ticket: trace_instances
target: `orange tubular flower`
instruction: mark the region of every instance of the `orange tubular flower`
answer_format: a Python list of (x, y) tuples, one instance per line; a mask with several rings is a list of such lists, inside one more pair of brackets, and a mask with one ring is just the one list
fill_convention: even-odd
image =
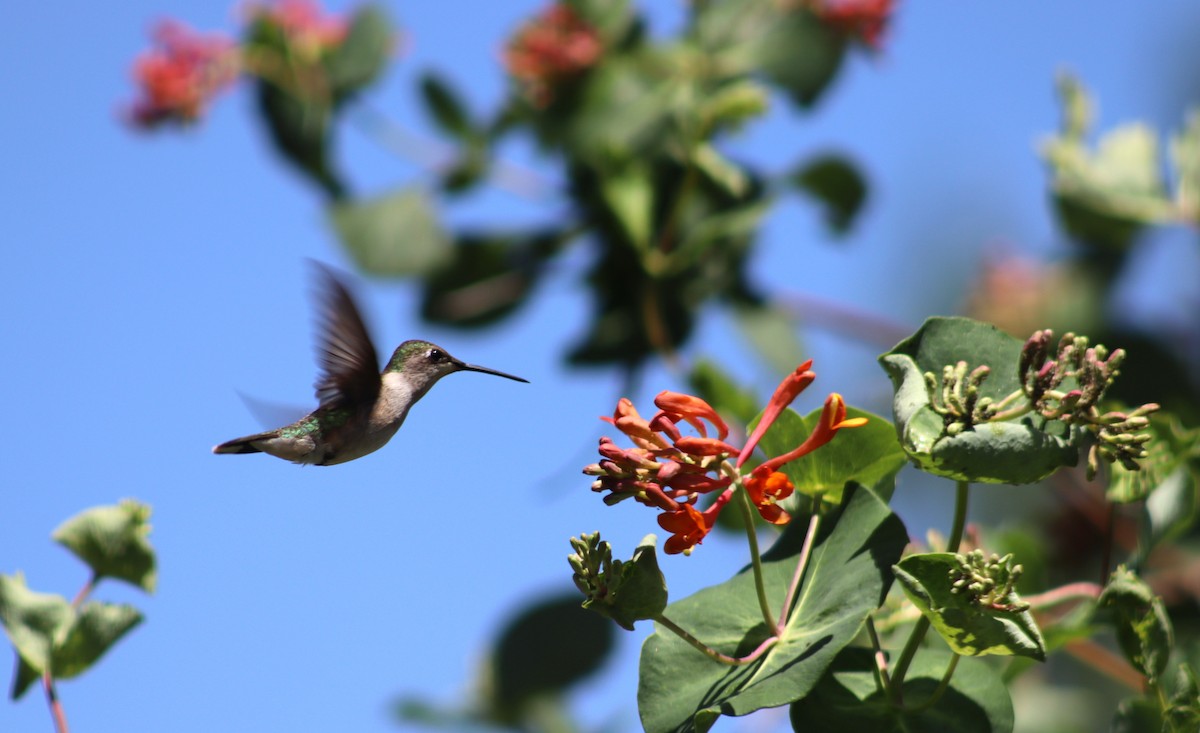
[(702, 399), (691, 395), (667, 391), (658, 394), (654, 401), (661, 412), (655, 417), (665, 416), (673, 422), (686, 421), (703, 436), (707, 437), (708, 433), (702, 421), (706, 420), (718, 430), (718, 438), (723, 439), (728, 436), (729, 430), (726, 424), (712, 406)]
[(764, 470), (760, 466), (744, 482), (747, 493), (764, 520), (779, 525), (788, 523), (792, 517), (776, 503), (789, 497), (794, 492), (794, 486), (785, 473), (768, 470)]
[(702, 513), (690, 504), (681, 504), (678, 510), (659, 515), (658, 522), (661, 528), (672, 533), (672, 537), (668, 538), (664, 544), (664, 553), (669, 554), (690, 554), (695, 545), (700, 544), (715, 523), (715, 513), (710, 514), (711, 510)]
[(794, 370), (790, 375), (786, 376), (776, 389), (763, 413), (762, 417), (740, 453), (736, 465), (740, 468), (751, 455), (761, 438), (778, 417), (815, 378), (815, 373), (810, 370), (813, 359), (809, 359)]
[(197, 120), (213, 97), (234, 81), (239, 71), (239, 53), (233, 40), (217, 35), (203, 36), (177, 21), (168, 20), (160, 23), (153, 31), (152, 37), (157, 48), (143, 54), (135, 61), (133, 75), (140, 87), (141, 97), (129, 109), (129, 121), (139, 127), (148, 129), (167, 122), (187, 123)]
[(818, 425), (802, 444), (791, 452), (768, 460), (756, 470), (774, 470), (823, 446), (832, 440), (840, 429), (859, 427), (867, 423), (867, 418), (846, 419), (846, 407), (843, 399), (839, 393), (831, 393), (826, 399)]
[(693, 456), (700, 457), (723, 455), (734, 455), (738, 452), (737, 448), (717, 439), (703, 437), (683, 436), (675, 440), (675, 447), (681, 451)]
[(668, 448), (669, 443), (656, 433), (651, 427), (649, 422), (640, 416), (636, 408), (628, 398), (620, 398), (612, 417), (603, 417), (599, 419), (614, 425), (629, 437), (637, 445), (641, 448), (649, 450)]

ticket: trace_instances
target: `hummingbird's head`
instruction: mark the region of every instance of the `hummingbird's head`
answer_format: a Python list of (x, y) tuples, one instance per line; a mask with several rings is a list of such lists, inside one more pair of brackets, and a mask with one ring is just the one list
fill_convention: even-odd
[(411, 384), (418, 389), (426, 389), (442, 377), (457, 371), (471, 371), (490, 374), (526, 383), (528, 380), (506, 373), (484, 367), (466, 363), (450, 355), (447, 351), (436, 345), (426, 341), (411, 340), (403, 343), (395, 350), (385, 369), (385, 373), (399, 373)]

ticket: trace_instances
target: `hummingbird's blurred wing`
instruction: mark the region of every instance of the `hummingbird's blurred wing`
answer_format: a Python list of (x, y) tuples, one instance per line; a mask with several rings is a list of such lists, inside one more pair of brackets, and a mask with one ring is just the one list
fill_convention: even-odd
[(316, 392), (321, 408), (373, 404), (379, 393), (381, 382), (377, 354), (353, 298), (345, 286), (329, 268), (317, 263), (321, 301), (318, 325), (319, 330), (318, 361), (321, 373), (315, 385)]

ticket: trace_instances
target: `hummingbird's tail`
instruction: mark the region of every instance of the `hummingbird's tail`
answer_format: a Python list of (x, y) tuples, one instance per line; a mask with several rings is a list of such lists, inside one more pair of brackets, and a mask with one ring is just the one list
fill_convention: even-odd
[(212, 448), (213, 454), (245, 454), (262, 452), (260, 448), (256, 447), (253, 443), (267, 438), (272, 437), (273, 433), (262, 433), (226, 441)]

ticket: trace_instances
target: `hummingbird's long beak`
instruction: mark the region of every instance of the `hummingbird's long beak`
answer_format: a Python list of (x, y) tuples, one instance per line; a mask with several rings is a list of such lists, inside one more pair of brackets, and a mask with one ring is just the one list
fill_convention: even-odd
[(497, 376), (524, 383), (529, 383), (529, 381), (523, 378), (496, 370), (485, 367), (459, 362), (459, 366), (460, 370), (478, 372)]

